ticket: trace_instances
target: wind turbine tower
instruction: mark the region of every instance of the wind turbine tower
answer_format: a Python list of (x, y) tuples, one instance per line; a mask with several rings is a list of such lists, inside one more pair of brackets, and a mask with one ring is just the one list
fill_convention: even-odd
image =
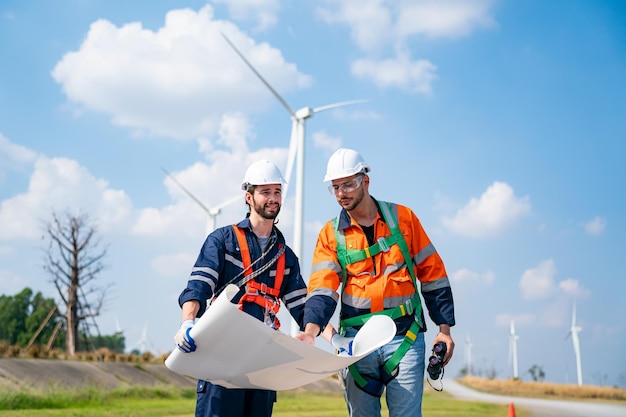
[(513, 379), (519, 379), (518, 368), (517, 342), (519, 338), (515, 332), (515, 327), (514, 320), (511, 320), (510, 326), (509, 347), (509, 356), (513, 366)]
[(576, 305), (574, 302), (572, 317), (572, 322), (570, 330), (567, 336), (568, 338), (571, 334), (576, 361), (577, 377), (577, 384), (582, 387), (582, 374), (581, 357), (579, 336), (578, 334), (582, 331), (582, 327), (576, 325)]
[(467, 375), (470, 376), (473, 374), (472, 367), (472, 349), (473, 345), (470, 340), (469, 336), (466, 337), (465, 350), (465, 355), (466, 367)]
[[(295, 197), (294, 210), (294, 235), (292, 249), (301, 261), (302, 259), (303, 208), (304, 184), (304, 154), (305, 124), (306, 120), (310, 118), (316, 113), (338, 107), (364, 102), (366, 100), (357, 100), (345, 101), (313, 108), (307, 106), (295, 111), (294, 111), (284, 99), (261, 75), (239, 50), (236, 47), (226, 35), (222, 33), (223, 37), (230, 46), (260, 80), (280, 102), (290, 115), (292, 122), (292, 126), (287, 165), (285, 173), (285, 178), (288, 184), (283, 193), (283, 201), (285, 201), (287, 196), (287, 192), (294, 163), (296, 163)], [(292, 321), (291, 331), (292, 335), (298, 333), (298, 327), (294, 320)]]

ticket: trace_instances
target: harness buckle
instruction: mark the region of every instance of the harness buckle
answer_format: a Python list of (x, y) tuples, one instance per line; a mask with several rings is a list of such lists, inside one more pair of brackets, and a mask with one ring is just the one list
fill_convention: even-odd
[(413, 313), (414, 309), (412, 299), (410, 299), (406, 301), (405, 304), (407, 315)]
[(377, 241), (382, 252), (389, 252), (390, 248), (386, 241), (386, 240), (384, 237), (380, 237)]

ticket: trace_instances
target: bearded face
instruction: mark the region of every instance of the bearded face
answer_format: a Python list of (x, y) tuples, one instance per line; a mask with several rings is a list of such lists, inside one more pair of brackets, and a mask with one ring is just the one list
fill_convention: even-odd
[(282, 190), (280, 185), (257, 186), (251, 195), (251, 209), (264, 219), (273, 220), (277, 217), (280, 211), (282, 199)]

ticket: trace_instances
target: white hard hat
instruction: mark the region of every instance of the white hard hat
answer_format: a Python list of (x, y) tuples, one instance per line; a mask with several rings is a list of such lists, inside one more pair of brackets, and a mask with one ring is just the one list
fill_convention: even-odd
[(348, 177), (360, 173), (366, 173), (370, 171), (370, 168), (359, 153), (351, 149), (340, 148), (331, 156), (328, 162), (326, 174), (324, 178), (324, 182), (331, 181), (336, 179)]
[(243, 182), (241, 187), (244, 191), (248, 189), (248, 186), (255, 185), (278, 184), (285, 185), (286, 181), (283, 177), (281, 172), (275, 164), (268, 160), (260, 160), (251, 164), (246, 171)]

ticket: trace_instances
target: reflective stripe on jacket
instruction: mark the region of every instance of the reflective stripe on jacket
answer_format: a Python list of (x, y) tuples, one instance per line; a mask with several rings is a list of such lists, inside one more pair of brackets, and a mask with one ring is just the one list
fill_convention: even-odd
[[(415, 288), (398, 245), (393, 245), (387, 251), (346, 266), (347, 280), (342, 296), (341, 311), (341, 318), (344, 319), (396, 307), (410, 300), (415, 293)], [(407, 207), (388, 202), (409, 249), (414, 265), (416, 277), (421, 285), (421, 292), (432, 320), (437, 324), (454, 324), (454, 312), (451, 289), (443, 262), (414, 213)], [(338, 291), (342, 281), (342, 269), (337, 257), (337, 242), (332, 219), (320, 231), (314, 252), (311, 273), (308, 286), (309, 292), (304, 321), (316, 323), (323, 328), (331, 317), (339, 298)], [(345, 234), (347, 250), (364, 249), (370, 246), (361, 227), (353, 221), (346, 211), (342, 210), (339, 217), (338, 228)], [(374, 241), (392, 234), (379, 211), (374, 224)], [(397, 320), (398, 333), (406, 332), (413, 320), (412, 316)]]
[[(211, 299), (228, 284), (240, 281), (243, 277), (243, 263), (241, 251), (233, 227), (229, 225), (217, 229), (206, 238), (193, 268), (186, 287), (179, 296), (179, 305), (192, 299), (200, 302), (199, 317), (206, 310), (207, 300)], [(301, 275), (298, 260), (291, 248), (285, 247), (284, 277), (278, 296), (298, 324), (302, 326), (302, 319), (307, 290)], [(236, 225), (244, 230), (252, 263), (262, 256), (262, 250), (258, 239), (250, 227), (250, 222), (247, 217)], [(255, 281), (268, 287), (274, 287), (278, 261), (266, 271), (255, 277)], [(276, 245), (264, 256), (268, 261), (277, 254), (279, 245), (285, 245), (285, 238), (278, 229), (274, 227), (273, 234), (269, 239), (276, 239)], [(264, 308), (252, 302), (243, 303), (243, 310), (260, 320), (264, 320)], [(243, 295), (245, 290), (241, 290), (232, 300), (237, 303)]]

